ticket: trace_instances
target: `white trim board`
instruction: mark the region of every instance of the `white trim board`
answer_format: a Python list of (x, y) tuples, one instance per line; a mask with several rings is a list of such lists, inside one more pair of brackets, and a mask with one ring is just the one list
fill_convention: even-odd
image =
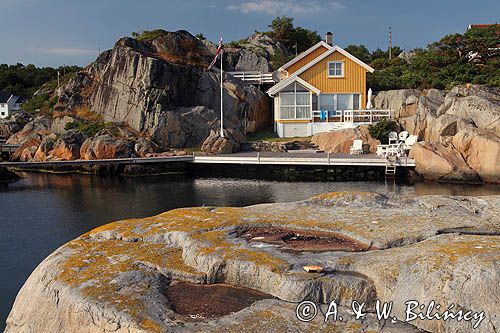
[(325, 42), (321, 41), (316, 44), (307, 50), (303, 52), (296, 57), (291, 60), (287, 63), (279, 68), (278, 70), (282, 70), (286, 71), (286, 69), (297, 62), (305, 57), (309, 54), (317, 49), (322, 46), (326, 48), (328, 50), (327, 51), (333, 48), (333, 46), (331, 46)]
[(301, 74), (307, 70), (323, 60), (332, 54), (337, 51), (346, 57), (357, 63), (357, 64), (361, 66), (371, 73), (373, 73), (375, 70), (371, 67), (357, 58), (352, 55), (348, 52), (338, 46), (336, 46), (324, 53), (297, 71), (291, 76), (289, 77), (297, 76)]
[[(270, 96), (272, 96), (279, 92), (283, 89), (287, 87), (289, 85), (295, 82), (296, 82), (304, 86), (304, 87), (317, 95), (318, 95), (322, 92), (320, 90), (312, 85), (301, 78), (297, 76), (295, 77), (290, 77), (290, 78), (283, 81), (270, 88), (267, 92)], [(291, 79), (293, 80), (288, 80)]]
[[(334, 46), (328, 51), (324, 53), (318, 57), (301, 68), (286, 79), (280, 82), (274, 86), (270, 88), (267, 92), (271, 96), (277, 92), (282, 88), (287, 86), (289, 84), (293, 83), (301, 74), (312, 67), (332, 54), (337, 51), (366, 69), (371, 73), (375, 71), (373, 68), (363, 62), (352, 55), (338, 46)], [(305, 82), (302, 78), (301, 80)]]

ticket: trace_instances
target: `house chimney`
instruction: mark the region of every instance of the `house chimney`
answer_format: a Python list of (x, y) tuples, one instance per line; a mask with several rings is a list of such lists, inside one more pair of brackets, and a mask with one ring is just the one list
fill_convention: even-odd
[(325, 41), (328, 45), (333, 46), (333, 34), (331, 32), (327, 32), (326, 36), (325, 37)]

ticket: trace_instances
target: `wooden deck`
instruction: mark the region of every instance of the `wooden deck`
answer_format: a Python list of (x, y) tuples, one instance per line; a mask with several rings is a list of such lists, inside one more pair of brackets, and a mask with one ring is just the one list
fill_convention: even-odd
[[(263, 165), (286, 165), (335, 166), (375, 166), (386, 167), (387, 160), (372, 154), (357, 155), (339, 154), (313, 153), (299, 153), (301, 154), (286, 152), (264, 152), (260, 153), (254, 152), (248, 152), (246, 153), (240, 153), (224, 155), (194, 155), (194, 163), (199, 164), (240, 164)], [(402, 167), (415, 167), (415, 161), (408, 158), (398, 160), (396, 165)]]
[[(198, 164), (228, 164), (251, 165), (292, 165), (315, 166), (376, 166), (385, 167), (387, 163), (386, 159), (371, 154), (359, 155), (315, 153), (265, 152), (260, 153), (256, 152), (244, 152), (240, 153), (223, 155), (212, 155), (196, 154), (184, 156), (145, 158), (134, 158), (87, 160), (63, 161), (27, 162), (1, 162), (0, 167), (23, 168), (28, 168), (41, 169), (47, 167), (67, 166), (100, 165), (161, 164), (180, 162), (184, 162)], [(396, 166), (401, 167), (415, 167), (415, 161), (408, 158), (405, 158), (396, 160)]]
[(194, 160), (192, 155), (187, 156), (162, 157), (148, 158), (131, 158), (111, 159), (85, 160), (63, 161), (54, 161), (32, 162), (4, 162), (0, 163), (0, 167), (15, 168), (26, 168), (41, 169), (45, 167), (70, 166), (113, 165), (147, 164), (163, 164), (177, 162), (191, 162)]
[(11, 154), (15, 152), (20, 146), (21, 145), (11, 145), (0, 143), (0, 153), (6, 153)]

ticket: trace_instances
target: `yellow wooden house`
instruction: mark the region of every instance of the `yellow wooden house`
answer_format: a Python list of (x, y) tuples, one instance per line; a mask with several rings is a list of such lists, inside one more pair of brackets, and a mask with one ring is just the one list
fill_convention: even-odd
[(384, 117), (390, 117), (390, 112), (386, 110), (367, 110), (367, 97), (366, 76), (367, 72), (373, 73), (374, 69), (338, 46), (332, 44), (332, 33), (327, 33), (326, 40), (318, 43), (284, 65), (279, 70), (282, 80), (266, 92), (274, 99), (274, 113), (275, 129), (280, 137), (301, 137), (313, 135), (322, 132), (357, 126), (367, 123), (373, 123)]

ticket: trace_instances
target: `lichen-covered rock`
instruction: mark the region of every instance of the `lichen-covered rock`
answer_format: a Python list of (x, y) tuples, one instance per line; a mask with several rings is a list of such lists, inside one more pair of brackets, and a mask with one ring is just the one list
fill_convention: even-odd
[[(500, 197), (475, 198), (438, 196), (421, 197), (339, 192), (322, 195), (303, 202), (260, 205), (242, 208), (219, 208), (207, 207), (178, 209), (150, 218), (121, 221), (98, 228), (64, 245), (43, 261), (31, 275), (19, 293), (7, 322), (6, 332), (186, 332), (252, 332), (258, 330), (273, 332), (301, 331), (378, 332), (416, 332), (420, 329), (432, 332), (469, 332), (475, 324), (479, 324), (475, 332), (493, 332), (500, 324), (498, 311), (500, 290)], [(219, 318), (187, 317), (176, 312), (165, 290), (177, 280), (201, 284), (224, 283), (235, 286), (251, 288), (275, 297), (257, 302), (241, 311)], [(367, 245), (364, 251), (291, 251), (256, 239), (244, 238), (246, 231), (253, 228), (296, 230), (295, 235), (329, 233)], [(484, 320), (414, 320), (407, 324), (399, 322), (406, 318), (405, 301), (416, 300), (425, 305), (434, 300), (443, 310), (454, 304), (454, 310), (484, 312)], [(304, 300), (325, 304), (335, 299), (344, 320), (324, 323), (321, 311), (313, 322), (305, 323), (296, 320), (296, 304)], [(400, 319), (376, 321), (374, 313), (376, 299), (394, 304), (390, 315)], [(357, 321), (347, 309), (353, 300), (366, 303), (367, 318)], [(315, 264), (325, 270), (321, 273), (306, 273), (302, 267)], [(302, 242), (292, 237), (284, 237), (281, 241)]]
[(354, 140), (362, 140), (364, 144), (368, 144), (370, 152), (375, 153), (377, 150), (377, 146), (382, 143), (378, 140), (373, 138), (370, 134), (367, 126), (361, 126), (357, 128), (337, 130), (318, 134), (312, 137), (311, 142), (326, 152), (331, 153), (340, 153), (349, 154)]

